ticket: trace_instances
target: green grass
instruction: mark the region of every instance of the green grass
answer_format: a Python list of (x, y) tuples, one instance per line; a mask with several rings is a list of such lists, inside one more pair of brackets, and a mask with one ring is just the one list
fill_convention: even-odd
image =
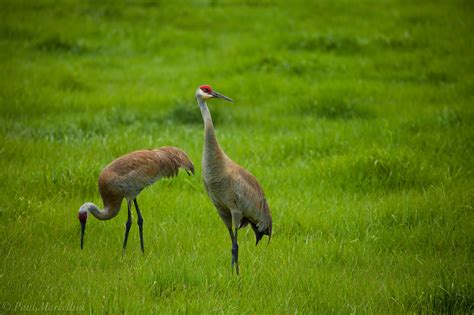
[[(473, 18), (474, 7), (470, 1), (231, 1), (151, 2), (139, 1), (0, 1), (0, 162), (1, 312), (27, 310), (32, 307), (74, 307), (85, 312), (136, 313), (406, 313), (472, 313), (474, 309), (474, 217), (473, 213), (474, 179), (474, 65)], [(255, 245), (251, 229), (240, 232), (241, 277), (231, 274), (229, 235), (204, 191), (201, 178), (202, 122), (193, 91), (204, 82), (234, 99), (236, 103), (210, 102), (219, 140), (228, 155), (253, 173), (264, 187), (273, 215), (274, 235), (270, 244)], [(97, 189), (97, 175), (108, 162), (129, 151), (174, 144), (189, 153), (196, 166), (196, 176), (163, 180), (141, 193), (139, 199), (144, 217), (145, 257), (140, 253), (137, 227), (134, 223), (125, 257), (120, 254), (126, 211), (107, 223), (92, 219), (88, 223), (84, 250), (80, 251), (77, 211), (84, 201), (102, 204)]]

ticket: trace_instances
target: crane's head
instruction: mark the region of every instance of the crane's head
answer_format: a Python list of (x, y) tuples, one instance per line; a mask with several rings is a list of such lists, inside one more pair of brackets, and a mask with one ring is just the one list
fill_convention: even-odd
[(220, 98), (226, 100), (230, 102), (233, 102), (233, 100), (215, 91), (208, 85), (201, 85), (196, 91), (196, 98), (198, 98), (202, 100), (205, 100), (213, 98)]
[(78, 218), (80, 222), (81, 226), (81, 250), (83, 247), (83, 242), (86, 224), (89, 214), (89, 208), (91, 207), (91, 203), (84, 203), (80, 208), (78, 214)]

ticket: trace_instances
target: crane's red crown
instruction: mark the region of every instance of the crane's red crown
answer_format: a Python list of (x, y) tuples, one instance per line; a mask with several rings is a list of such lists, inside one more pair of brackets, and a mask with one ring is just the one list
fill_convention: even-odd
[(212, 92), (212, 90), (211, 86), (207, 85), (201, 85), (200, 88), (203, 92), (208, 93), (208, 94)]

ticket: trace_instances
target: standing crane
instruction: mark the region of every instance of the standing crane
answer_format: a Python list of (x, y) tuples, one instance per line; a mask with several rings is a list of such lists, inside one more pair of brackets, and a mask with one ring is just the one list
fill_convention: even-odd
[(250, 224), (255, 234), (257, 246), (263, 235), (268, 235), (270, 240), (272, 232), (272, 217), (263, 190), (254, 176), (229, 158), (220, 147), (216, 138), (211, 115), (206, 103), (206, 99), (219, 98), (232, 102), (231, 99), (215, 91), (209, 85), (202, 85), (196, 91), (195, 96), (199, 105), (204, 123), (204, 146), (202, 162), (204, 184), (208, 194), (218, 213), (227, 227), (232, 243), (232, 258), (231, 265), (233, 270), (235, 264), (236, 275), (239, 274), (237, 233), (239, 229)]
[(123, 198), (126, 198), (128, 210), (128, 219), (125, 225), (125, 233), (123, 245), (123, 253), (125, 252), (128, 236), (132, 223), (132, 218), (131, 209), (133, 200), (137, 214), (137, 222), (139, 230), (141, 249), (144, 254), (143, 229), (143, 219), (137, 203), (137, 197), (143, 189), (157, 181), (162, 177), (173, 177), (178, 174), (179, 168), (183, 168), (189, 175), (194, 173), (194, 168), (193, 164), (185, 152), (175, 147), (168, 146), (157, 149), (135, 151), (118, 158), (105, 167), (101, 172), (98, 179), (98, 188), (105, 207), (102, 211), (95, 204), (88, 202), (83, 204), (79, 209), (78, 218), (81, 224), (81, 250), (83, 247), (83, 242), (85, 229), (87, 220), (90, 213), (99, 220), (108, 220), (114, 218), (119, 212)]

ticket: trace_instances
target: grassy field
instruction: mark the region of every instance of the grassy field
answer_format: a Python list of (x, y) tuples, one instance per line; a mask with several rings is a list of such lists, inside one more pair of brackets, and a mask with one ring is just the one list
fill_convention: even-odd
[[(433, 312), (472, 313), (474, 309), (474, 173), (474, 40), (474, 5), (469, 1), (270, 1), (161, 1), (156, 3), (136, 1), (10, 1), (0, 0), (0, 203), (1, 271), (0, 312), (38, 310), (141, 313), (376, 313)], [(234, 104), (210, 101), (219, 141), (228, 155), (255, 175), (264, 188), (274, 217), (272, 243), (255, 246), (251, 228), (240, 232), (241, 277), (233, 276), (230, 266), (230, 238), (206, 194), (201, 180), (202, 120), (193, 94), (198, 85), (206, 83), (235, 100)], [(97, 175), (108, 162), (129, 151), (173, 144), (188, 152), (196, 167), (196, 175), (160, 181), (138, 197), (143, 211), (146, 254), (141, 256), (137, 225), (133, 225), (126, 254), (121, 255), (126, 210), (110, 221), (89, 220), (84, 250), (80, 251), (77, 211), (85, 200), (102, 205), (97, 189)]]

